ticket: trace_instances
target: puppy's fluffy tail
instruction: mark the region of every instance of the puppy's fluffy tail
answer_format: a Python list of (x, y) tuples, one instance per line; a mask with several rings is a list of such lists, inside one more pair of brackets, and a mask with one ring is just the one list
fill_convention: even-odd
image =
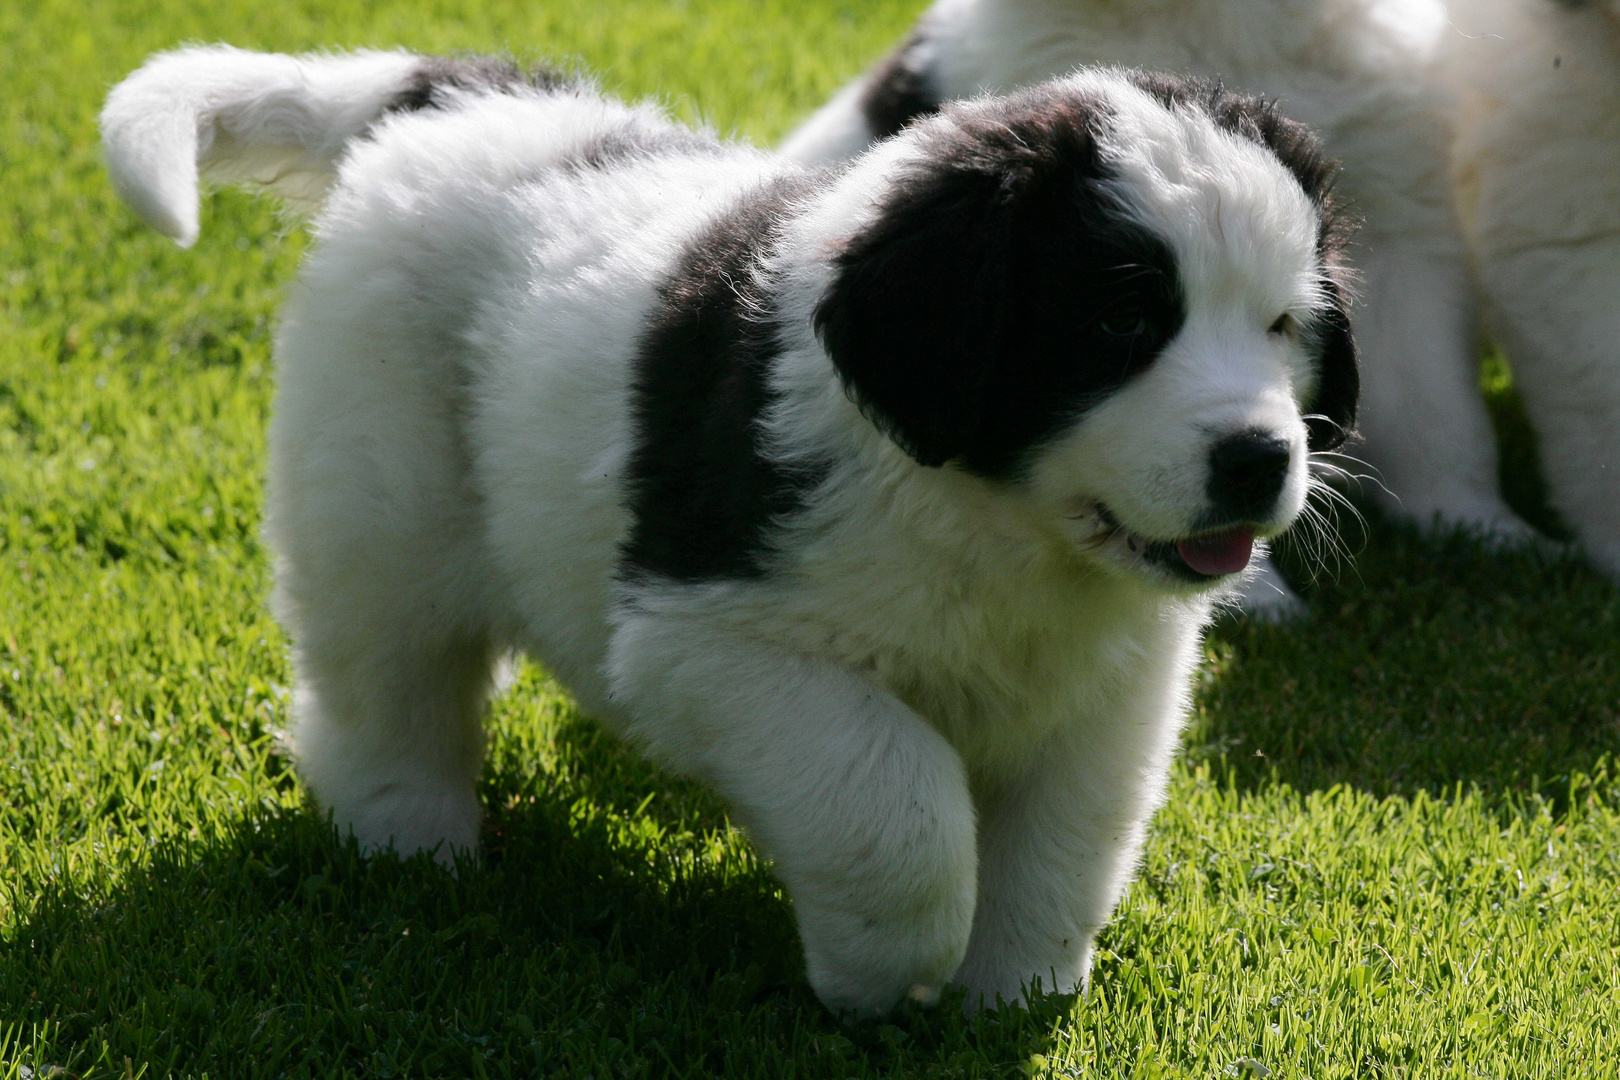
[[(104, 153), (116, 190), (146, 222), (188, 248), (198, 236), (198, 177), (217, 182), (254, 184), (272, 191), (307, 212), (317, 208), (330, 186), (345, 145), (392, 109), (430, 105), (440, 67), (451, 64), (396, 50), (295, 56), (258, 53), (220, 45), (185, 48), (157, 55), (111, 90), (100, 117)], [(457, 71), (449, 81), (467, 84)]]

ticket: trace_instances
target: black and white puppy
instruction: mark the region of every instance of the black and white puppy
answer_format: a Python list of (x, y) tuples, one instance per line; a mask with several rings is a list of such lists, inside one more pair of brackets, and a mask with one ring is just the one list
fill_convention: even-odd
[(255, 181), (322, 205), (313, 246), (281, 327), (266, 529), (276, 557), (275, 607), (293, 642), (297, 681), (291, 737), (302, 777), (365, 845), (449, 853), (477, 844), (480, 717), (494, 655), (516, 645), (544, 661), (589, 711), (669, 766), (712, 783), (770, 858), (793, 899), (813, 986), (828, 1007), (874, 1013), (958, 981), (976, 1004), (1085, 982), (1094, 934), (1120, 897), (1164, 785), (1210, 609), (1262, 540), (1288, 529), (1305, 502), (1310, 451), (1335, 445), (1352, 424), (1358, 390), (1325, 166), (1314, 138), (1261, 102), (1138, 71), (1090, 70), (1007, 97), (953, 105), (843, 168), (817, 171), (675, 126), (653, 108), (609, 101), (587, 86), (498, 66), (383, 53), (293, 58), (202, 47), (159, 56), (113, 91), (102, 119), (108, 159), (121, 192), (154, 224), (185, 242), (196, 234), (196, 174)]

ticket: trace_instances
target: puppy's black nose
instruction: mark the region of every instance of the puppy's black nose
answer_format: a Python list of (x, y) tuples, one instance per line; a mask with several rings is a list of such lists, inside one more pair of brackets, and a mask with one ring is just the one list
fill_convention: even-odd
[(1223, 438), (1211, 449), (1208, 493), (1217, 515), (1223, 518), (1247, 520), (1262, 520), (1270, 516), (1287, 477), (1291, 454), (1288, 441), (1269, 433), (1250, 431)]

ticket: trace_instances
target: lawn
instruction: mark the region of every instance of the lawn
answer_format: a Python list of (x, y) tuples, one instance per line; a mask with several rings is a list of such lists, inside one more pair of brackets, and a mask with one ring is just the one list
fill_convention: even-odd
[[(1316, 567), (1303, 549), (1283, 553), (1313, 603), (1309, 621), (1279, 628), (1224, 622), (1210, 638), (1185, 747), (1135, 885), (1102, 936), (1092, 992), (966, 1019), (951, 1005), (850, 1026), (821, 1011), (804, 983), (788, 903), (715, 799), (642, 763), (603, 735), (533, 666), (491, 710), (483, 859), (453, 877), (423, 860), (361, 859), (311, 809), (275, 739), (286, 711), (286, 643), (264, 610), (269, 568), (257, 531), (275, 309), (306, 242), (263, 202), (235, 193), (209, 198), (197, 249), (182, 253), (117, 204), (98, 163), (94, 117), (105, 88), (157, 48), (210, 39), (281, 51), (345, 44), (513, 52), (579, 60), (624, 95), (660, 95), (679, 114), (758, 141), (774, 140), (901, 32), (922, 4), (868, 0), (369, 0), (365, 3), (0, 0), (0, 310), (0, 1077), (324, 1076), (711, 1077), (1613, 1077), (1620, 1019), (1620, 592), (1570, 558), (1485, 552), (1462, 536), (1429, 541), (1379, 521), (1344, 530), (1355, 559)], [(1543, 522), (1532, 448), (1502, 366), (1484, 372), (1504, 442), (1504, 483), (1525, 511)]]

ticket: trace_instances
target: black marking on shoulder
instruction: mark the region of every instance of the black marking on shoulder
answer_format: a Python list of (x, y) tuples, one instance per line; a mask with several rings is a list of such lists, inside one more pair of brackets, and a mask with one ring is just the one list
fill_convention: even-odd
[(411, 72), (406, 85), (387, 107), (386, 112), (408, 112), (445, 107), (445, 90), (501, 92), (522, 89), (555, 90), (574, 85), (576, 81), (558, 70), (544, 66), (523, 67), (511, 59), (495, 57), (468, 56), (464, 57), (422, 57), (418, 66)]
[(759, 269), (793, 203), (819, 183), (813, 173), (767, 182), (697, 237), (663, 287), (636, 355), (632, 393), (634, 444), (628, 468), (630, 532), (622, 551), (620, 578), (631, 580), (652, 575), (682, 582), (757, 577), (769, 571), (772, 553), (771, 526), (801, 508), (809, 491), (821, 480), (820, 469), (790, 469), (762, 453), (760, 419), (774, 398), (767, 379), (780, 347), (771, 296)]
[(870, 74), (860, 102), (862, 111), (875, 138), (882, 139), (894, 135), (915, 119), (938, 112), (941, 104), (939, 96), (930, 88), (928, 77), (919, 64), (923, 32), (919, 29), (882, 61)]
[(1318, 251), (1322, 262), (1323, 290), (1327, 303), (1306, 330), (1306, 339), (1314, 344), (1318, 363), (1318, 385), (1306, 418), (1311, 450), (1331, 450), (1342, 444), (1354, 428), (1359, 394), (1359, 369), (1349, 315), (1349, 276), (1345, 263), (1345, 251), (1357, 222), (1332, 192), (1339, 165), (1326, 156), (1322, 142), (1312, 129), (1283, 115), (1274, 101), (1228, 91), (1218, 82), (1157, 72), (1134, 71), (1127, 74), (1132, 82), (1168, 107), (1194, 108), (1209, 116), (1221, 128), (1267, 148), (1294, 177), (1318, 211)]
[(870, 421), (925, 467), (953, 461), (970, 472), (993, 479), (1015, 479), (1036, 451), (1102, 398), (1151, 364), (1186, 319), (1177, 263), (1167, 242), (1124, 214), (1109, 189), (1113, 174), (1098, 144), (1113, 118), (1107, 102), (1090, 94), (1040, 87), (997, 100), (946, 105), (951, 123), (930, 126), (920, 137), (924, 154), (886, 193), (875, 220), (839, 253), (836, 276), (815, 313), (816, 328), (848, 392)]

